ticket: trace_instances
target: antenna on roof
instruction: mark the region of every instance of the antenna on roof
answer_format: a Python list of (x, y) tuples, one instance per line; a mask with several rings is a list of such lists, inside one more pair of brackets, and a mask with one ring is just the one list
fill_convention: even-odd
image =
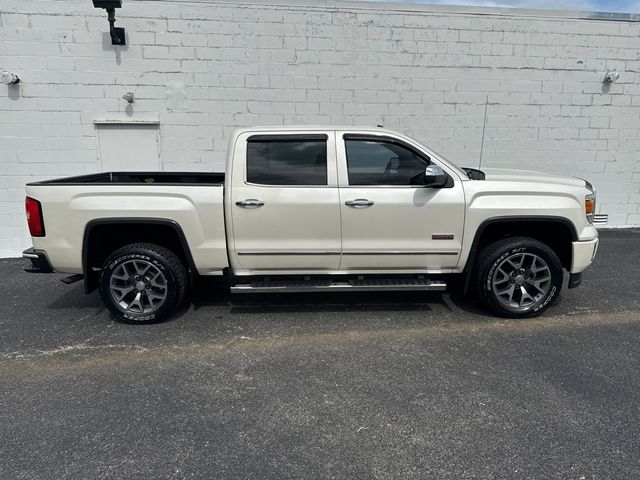
[(485, 135), (486, 126), (487, 118), (488, 96), (488, 93), (487, 92), (486, 96), (483, 125), (481, 144), (481, 147), (479, 163), (478, 169), (480, 170), (482, 166), (483, 151)]

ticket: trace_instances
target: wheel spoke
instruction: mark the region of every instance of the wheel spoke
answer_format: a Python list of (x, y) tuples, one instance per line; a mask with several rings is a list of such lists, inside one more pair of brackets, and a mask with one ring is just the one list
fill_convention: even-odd
[(509, 281), (510, 277), (510, 275), (500, 268), (498, 268), (496, 274), (498, 274), (502, 276), (500, 278), (496, 278), (494, 281), (495, 284), (500, 284)]
[(118, 303), (128, 294), (134, 290), (135, 290), (135, 286), (126, 286), (120, 287), (116, 286), (112, 286), (111, 289), (120, 295), (115, 299)]
[(513, 260), (510, 258), (509, 257), (506, 261), (511, 265), (514, 271), (516, 271), (520, 269), (524, 260), (522, 257), (519, 263), (517, 263)]
[(524, 253), (516, 253), (505, 258), (496, 268), (491, 280), (493, 292), (501, 303), (510, 308), (515, 308), (519, 310), (526, 310), (531, 308), (549, 292), (552, 283), (551, 271), (545, 260), (536, 254), (526, 252)]
[(145, 261), (146, 262), (138, 261), (134, 261), (133, 264), (134, 267), (137, 275), (143, 276), (149, 269), (151, 266), (151, 264)]
[(167, 298), (168, 291), (167, 280), (162, 271), (152, 263), (145, 260), (127, 260), (119, 265), (111, 275), (110, 284), (111, 296), (124, 312), (139, 313), (148, 313), (156, 310), (162, 306)]
[(158, 270), (156, 274), (152, 277), (151, 277), (149, 281), (152, 286), (163, 289), (165, 288), (165, 284), (163, 283), (159, 283), (158, 280), (160, 277), (162, 281), (163, 279), (164, 281), (164, 277), (160, 271)]
[(505, 289), (495, 293), (501, 297), (507, 296), (507, 303), (511, 303), (512, 302), (515, 290), (515, 285), (511, 285)]
[(540, 280), (538, 280), (530, 279), (526, 280), (526, 284), (530, 285), (537, 289), (540, 293), (544, 293), (544, 289), (541, 285), (546, 282), (549, 281), (549, 278), (544, 278)]
[(531, 302), (535, 302), (535, 298), (530, 295), (524, 286), (520, 286), (521, 298), (519, 304), (519, 306), (523, 306), (525, 300), (530, 300)]
[(141, 301), (142, 293), (138, 292), (135, 297), (129, 304), (126, 308), (125, 312), (129, 311), (134, 306), (138, 308), (139, 312), (132, 310), (135, 313), (139, 313), (143, 311), (144, 310), (142, 306)]
[(496, 293), (498, 296), (503, 298), (505, 302), (510, 303), (513, 301), (513, 298), (515, 290), (515, 285), (509, 285), (508, 287)]
[(539, 266), (535, 265), (539, 263), (539, 260), (536, 256), (533, 261), (531, 266), (531, 270), (534, 275), (538, 273), (543, 271), (548, 270), (548, 269), (547, 265), (543, 263)]
[(154, 292), (154, 291), (150, 289), (146, 291), (146, 294), (151, 302), (153, 303), (153, 301), (158, 300), (164, 300), (165, 296), (164, 294)]
[(122, 264), (123, 271), (127, 274), (128, 278), (128, 279), (132, 279), (135, 275), (135, 268), (132, 269), (131, 266), (132, 266), (130, 262), (129, 262)]

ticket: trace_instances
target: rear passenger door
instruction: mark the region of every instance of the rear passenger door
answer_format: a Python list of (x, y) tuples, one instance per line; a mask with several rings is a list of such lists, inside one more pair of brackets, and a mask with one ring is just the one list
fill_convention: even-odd
[(233, 164), (230, 201), (227, 212), (233, 215), (231, 219), (233, 234), (231, 259), (236, 273), (243, 274), (273, 271), (296, 273), (321, 273), (338, 269), (341, 250), (340, 215), (335, 155), (335, 138), (333, 132), (310, 131), (290, 133), (245, 133), (238, 138)]

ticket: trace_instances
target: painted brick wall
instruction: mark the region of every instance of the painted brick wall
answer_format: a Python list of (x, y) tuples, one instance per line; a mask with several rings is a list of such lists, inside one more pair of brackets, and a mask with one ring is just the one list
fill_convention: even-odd
[[(127, 29), (128, 46), (112, 47), (108, 39), (106, 13), (92, 8), (90, 1), (0, 0), (0, 68), (17, 72), (23, 81), (18, 88), (0, 85), (0, 256), (14, 256), (29, 245), (23, 214), (23, 184), (31, 180), (92, 172), (99, 168), (94, 119), (107, 117), (160, 118), (160, 156), (165, 170), (222, 170), (227, 136), (234, 127), (263, 124), (379, 124), (414, 136), (462, 165), (478, 166), (485, 102), (489, 95), (483, 166), (528, 168), (589, 178), (599, 190), (599, 212), (609, 214), (610, 225), (640, 225), (640, 23), (559, 17), (545, 18), (501, 10), (430, 7), (405, 4), (329, 3), (325, 7), (299, 0), (236, 5), (221, 2), (127, 1), (117, 13), (117, 25)], [(621, 79), (608, 87), (601, 82), (607, 69), (619, 70)], [(137, 98), (131, 109), (121, 97), (130, 90)]]

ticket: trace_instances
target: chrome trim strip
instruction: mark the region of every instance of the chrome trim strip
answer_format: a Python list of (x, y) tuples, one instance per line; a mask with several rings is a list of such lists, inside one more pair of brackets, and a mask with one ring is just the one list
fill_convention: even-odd
[[(455, 251), (347, 251), (341, 253), (344, 255), (449, 255), (447, 256), (459, 255), (459, 252)], [(267, 256), (290, 255), (340, 255), (341, 251), (278, 251), (274, 252), (266, 251), (241, 251), (236, 254), (240, 256)]]
[(331, 185), (327, 184), (319, 185), (272, 185), (252, 183), (245, 180), (244, 179), (243, 183), (248, 186), (254, 187), (269, 188), (299, 188), (297, 189), (306, 188), (316, 188), (335, 189), (339, 188), (338, 185)]
[(267, 256), (290, 255), (340, 255), (340, 251), (278, 251), (274, 252), (266, 251), (243, 251), (236, 254), (242, 256)]
[(343, 251), (342, 254), (345, 255), (457, 255), (460, 253), (456, 251)]
[(425, 185), (382, 185), (372, 184), (370, 185), (347, 185), (339, 187), (341, 190), (348, 189), (374, 189), (378, 188), (393, 189), (397, 189), (401, 188), (408, 189), (413, 189), (432, 188)]

